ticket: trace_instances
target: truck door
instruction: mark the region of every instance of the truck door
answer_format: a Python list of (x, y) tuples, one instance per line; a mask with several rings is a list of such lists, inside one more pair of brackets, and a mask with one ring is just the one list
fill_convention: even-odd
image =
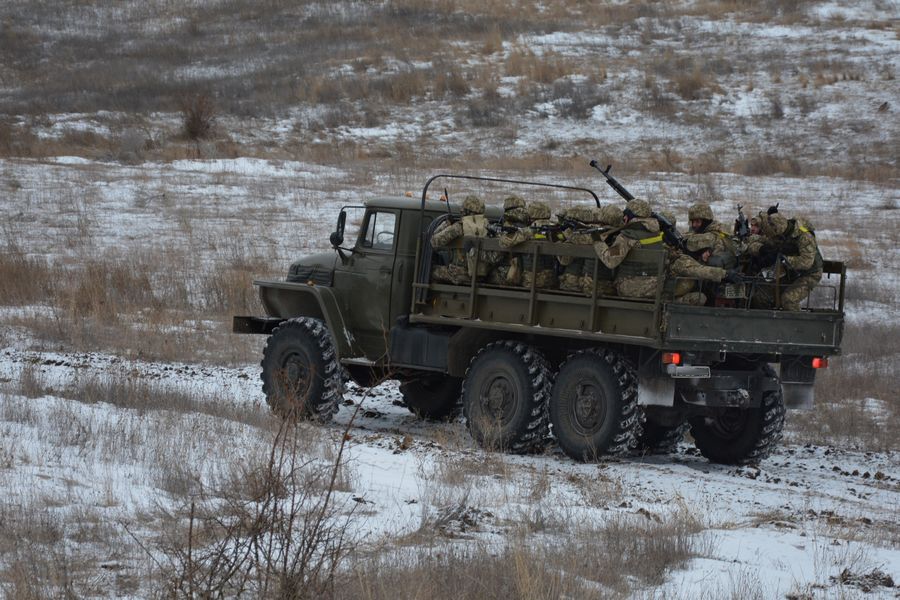
[(369, 359), (376, 360), (387, 353), (388, 332), (393, 324), (390, 315), (390, 310), (397, 235), (400, 218), (400, 210), (372, 208), (366, 212), (354, 250), (345, 264), (338, 264), (335, 273), (335, 288), (343, 291), (347, 320), (352, 334)]

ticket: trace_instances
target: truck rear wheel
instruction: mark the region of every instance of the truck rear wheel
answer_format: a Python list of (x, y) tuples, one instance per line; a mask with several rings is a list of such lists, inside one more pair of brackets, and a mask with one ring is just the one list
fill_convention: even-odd
[(458, 414), (462, 379), (445, 375), (429, 375), (402, 383), (399, 388), (408, 409), (418, 417), (433, 420), (445, 420)]
[(712, 462), (724, 464), (753, 464), (767, 458), (777, 446), (781, 439), (785, 416), (785, 408), (781, 391), (764, 392), (761, 407), (746, 409), (730, 408), (715, 416), (697, 416), (690, 419), (691, 432), (700, 453)]
[(266, 343), (261, 364), (263, 389), (268, 404), (275, 413), (283, 418), (305, 418), (325, 422), (329, 422), (337, 410), (343, 394), (342, 371), (337, 361), (333, 342), (330, 333), (322, 321), (306, 316), (285, 321), (275, 328)]
[(470, 362), (462, 388), (463, 408), (467, 427), (471, 434), (482, 447), (502, 449), (517, 453), (531, 452), (540, 448), (549, 430), (547, 406), (552, 379), (547, 361), (535, 348), (516, 341), (500, 341), (486, 345)]
[(620, 354), (609, 350), (591, 349), (573, 354), (560, 368), (551, 397), (549, 411), (554, 434), (560, 446), (567, 455), (579, 461), (595, 460), (604, 455), (623, 455), (635, 446), (640, 429), (636, 381), (633, 369)]

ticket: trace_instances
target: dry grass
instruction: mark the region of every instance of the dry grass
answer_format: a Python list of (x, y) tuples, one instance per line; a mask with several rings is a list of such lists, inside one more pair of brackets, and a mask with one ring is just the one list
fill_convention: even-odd
[(896, 398), (895, 383), (900, 377), (896, 359), (900, 354), (900, 327), (893, 325), (859, 324), (846, 328), (843, 346), (843, 356), (830, 359), (829, 368), (819, 373), (816, 383), (816, 409), (786, 421), (794, 441), (820, 444), (824, 442), (869, 451), (895, 451), (900, 449), (900, 441), (895, 434), (900, 422), (900, 404)]
[(416, 599), (435, 598), (511, 598), (534, 599), (568, 597), (591, 598), (625, 598), (643, 586), (660, 585), (668, 571), (705, 550), (705, 541), (695, 535), (702, 529), (695, 520), (679, 512), (667, 517), (614, 517), (598, 530), (567, 520), (565, 529), (571, 532), (561, 539), (558, 530), (549, 531), (547, 537), (514, 537), (499, 550), (480, 544), (466, 546), (442, 544), (426, 550), (419, 548), (409, 551), (390, 549), (372, 558), (354, 561), (349, 577), (342, 578), (337, 587), (337, 597), (373, 600), (384, 598)]

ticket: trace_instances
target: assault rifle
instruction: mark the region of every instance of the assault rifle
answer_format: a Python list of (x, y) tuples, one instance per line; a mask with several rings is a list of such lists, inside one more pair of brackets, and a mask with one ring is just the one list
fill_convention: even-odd
[(653, 211), (650, 216), (658, 221), (663, 235), (663, 240), (668, 245), (677, 248), (683, 252), (688, 253), (685, 241), (682, 235), (672, 223), (664, 216)]
[(561, 218), (559, 221), (559, 228), (562, 230), (571, 230), (577, 233), (587, 233), (585, 234), (601, 233), (611, 229), (607, 226), (593, 226), (576, 219), (568, 218)]
[(742, 205), (737, 205), (737, 211), (738, 215), (734, 224), (734, 235), (741, 241), (745, 240), (750, 234), (749, 224), (748, 220), (742, 211)]
[(611, 169), (611, 165), (607, 165), (606, 169), (604, 170), (600, 167), (596, 160), (591, 160), (589, 165), (599, 171), (605, 178), (607, 184), (611, 187), (623, 198), (627, 201), (634, 199), (634, 196), (629, 192), (613, 177), (609, 173)]

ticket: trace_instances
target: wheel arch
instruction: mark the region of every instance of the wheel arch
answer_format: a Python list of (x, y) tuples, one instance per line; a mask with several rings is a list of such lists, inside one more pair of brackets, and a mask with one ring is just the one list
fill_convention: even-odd
[(285, 320), (297, 317), (310, 317), (323, 320), (333, 338), (338, 359), (351, 357), (361, 353), (355, 347), (355, 341), (347, 326), (335, 291), (331, 287), (279, 281), (253, 281), (259, 288), (260, 298), (267, 315)]

